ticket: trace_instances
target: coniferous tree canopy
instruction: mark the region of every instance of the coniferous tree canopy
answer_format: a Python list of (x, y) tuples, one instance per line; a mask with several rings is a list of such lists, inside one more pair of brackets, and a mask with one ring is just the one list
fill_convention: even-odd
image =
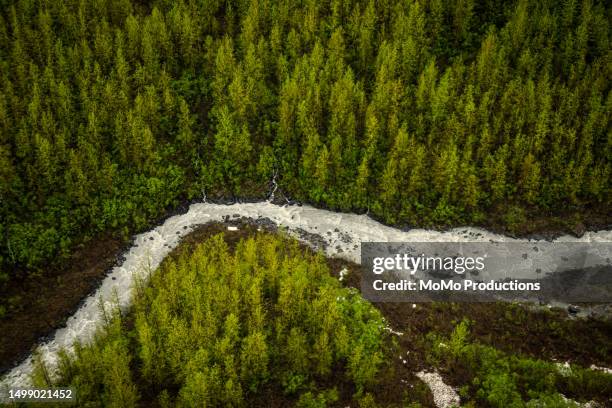
[(417, 225), (483, 223), (492, 209), (508, 210), (508, 223), (528, 210), (544, 215), (588, 208), (606, 209), (610, 204), (612, 95), (610, 91), (610, 6), (599, 0), (536, 1), (346, 0), (134, 1), (126, 0), (2, 0), (0, 10), (0, 283), (19, 271), (36, 270), (71, 253), (77, 243), (110, 230), (127, 234), (142, 228), (184, 199), (202, 196), (264, 196), (273, 173), (282, 189), (293, 198), (341, 210), (368, 211), (386, 222)]

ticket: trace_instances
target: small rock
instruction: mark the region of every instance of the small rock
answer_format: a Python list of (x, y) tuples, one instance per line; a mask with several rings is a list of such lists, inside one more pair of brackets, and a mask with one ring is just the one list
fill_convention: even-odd
[(574, 226), (573, 231), (577, 237), (582, 237), (584, 234), (586, 230), (586, 229), (585, 225), (581, 222), (579, 222)]

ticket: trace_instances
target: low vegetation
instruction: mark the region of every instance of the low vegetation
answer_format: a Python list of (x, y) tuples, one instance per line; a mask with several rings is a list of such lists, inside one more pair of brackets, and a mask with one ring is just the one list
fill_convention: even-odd
[(599, 400), (599, 404), (607, 404), (612, 393), (612, 374), (584, 368), (574, 365), (551, 362), (515, 354), (508, 354), (490, 346), (470, 341), (468, 320), (464, 320), (455, 327), (449, 338), (443, 338), (434, 334), (428, 335), (433, 344), (432, 352), (429, 357), (430, 363), (447, 371), (450, 375), (464, 379), (467, 383), (459, 384), (461, 397), (467, 407), (480, 407), (484, 406), (498, 408), (517, 407), (578, 407), (577, 401)]

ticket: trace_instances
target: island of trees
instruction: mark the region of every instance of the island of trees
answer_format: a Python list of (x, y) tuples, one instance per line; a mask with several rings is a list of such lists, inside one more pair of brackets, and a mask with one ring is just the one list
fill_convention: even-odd
[(185, 248), (156, 272), (150, 282), (138, 281), (134, 307), (126, 319), (115, 309), (105, 309), (106, 324), (91, 345), (77, 346), (75, 355), (63, 354), (60, 365), (59, 379), (49, 382), (54, 377), (40, 364), (35, 375), (40, 386), (58, 385), (74, 387), (77, 406), (133, 407), (137, 406), (222, 407), (283, 406), (324, 407), (339, 400), (341, 391), (350, 399), (369, 401), (386, 353), (391, 346), (382, 315), (353, 289), (343, 288), (338, 280), (331, 276), (324, 256), (302, 249), (297, 243), (271, 234), (262, 234), (242, 241), (231, 251), (221, 235), (217, 235), (189, 249)]

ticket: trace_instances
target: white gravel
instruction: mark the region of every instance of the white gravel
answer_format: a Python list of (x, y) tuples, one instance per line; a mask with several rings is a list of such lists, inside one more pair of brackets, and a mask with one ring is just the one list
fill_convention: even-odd
[(594, 364), (593, 364), (589, 367), (591, 370), (602, 371), (608, 374), (612, 374), (612, 369), (605, 367), (598, 366)]
[(433, 396), (434, 402), (437, 408), (445, 408), (460, 407), (460, 398), (455, 389), (445, 383), (439, 373), (435, 372), (428, 372), (423, 371), (416, 373), (417, 377), (427, 384), (431, 391)]

